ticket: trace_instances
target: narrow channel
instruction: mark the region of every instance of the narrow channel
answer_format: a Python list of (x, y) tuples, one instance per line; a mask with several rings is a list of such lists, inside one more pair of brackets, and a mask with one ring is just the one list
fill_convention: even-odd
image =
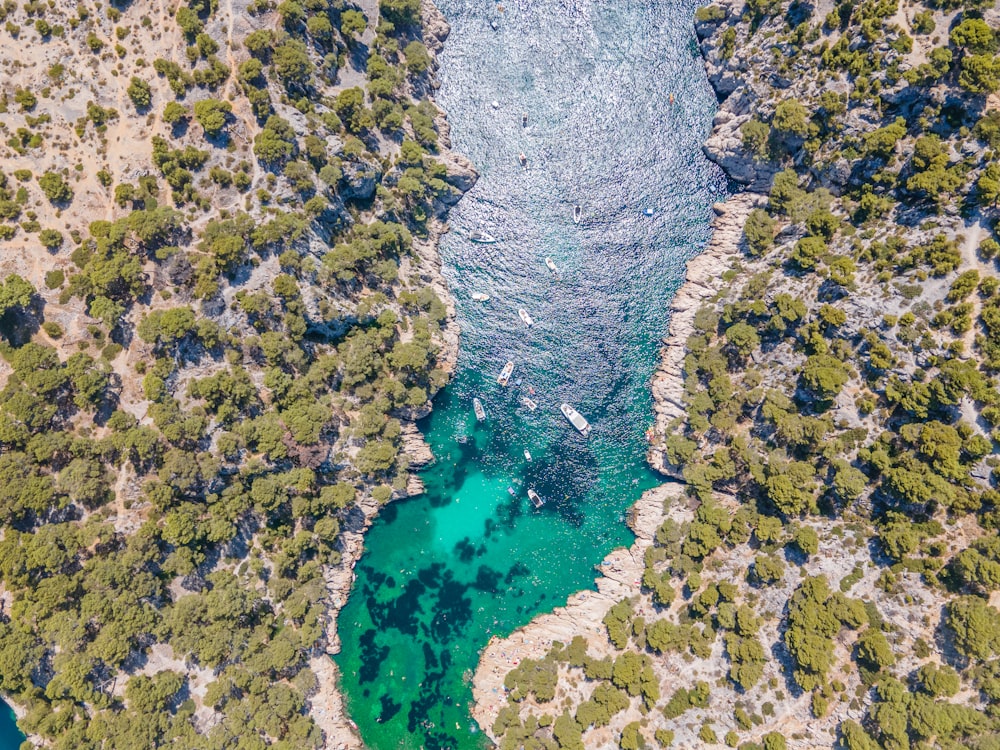
[[(716, 106), (698, 54), (691, 21), (697, 2), (562, 0), (520, 0), (500, 6), (467, 0), (438, 0), (453, 29), (441, 57), (439, 103), (448, 111), (454, 148), (474, 161), (482, 179), (452, 212), (442, 252), (463, 335), (457, 375), (437, 398), (433, 414), (422, 426), (438, 462), (424, 473), (425, 495), (386, 507), (368, 537), (353, 593), (340, 618), (343, 652), (337, 657), (351, 714), (370, 748), (477, 748), (484, 743), (469, 715), (471, 674), (480, 650), (492, 634), (505, 634), (564, 601), (568, 593), (593, 586), (594, 567), (610, 549), (630, 542), (623, 515), (639, 494), (659, 481), (646, 467), (644, 433), (651, 420), (649, 382), (667, 325), (669, 301), (682, 280), (685, 264), (708, 240), (711, 205), (726, 192), (721, 172), (705, 160), (701, 150)], [(562, 401), (574, 405), (594, 426), (589, 440), (579, 435), (558, 410)], [(508, 359), (516, 363), (509, 387), (498, 386), (496, 377)], [(479, 229), (500, 239), (493, 245), (472, 244), (467, 234)], [(480, 397), (488, 418), (477, 424), (471, 400)], [(530, 487), (546, 502), (536, 511), (525, 493)], [(536, 321), (529, 329), (517, 316), (521, 307)], [(470, 299), (475, 291), (491, 295), (485, 304)], [(539, 404), (535, 412), (521, 404), (526, 395)], [(581, 205), (580, 222), (573, 223), (573, 205)], [(546, 268), (546, 256), (559, 268), (556, 275)]]

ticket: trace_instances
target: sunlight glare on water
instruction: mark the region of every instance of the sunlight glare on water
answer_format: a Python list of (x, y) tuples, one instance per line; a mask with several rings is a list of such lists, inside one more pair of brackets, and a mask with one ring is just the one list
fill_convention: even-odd
[[(700, 152), (716, 107), (695, 45), (692, 23), (695, 2), (611, 2), (535, 0), (496, 5), (465, 0), (444, 0), (438, 4), (453, 27), (441, 57), (439, 102), (448, 112), (454, 148), (472, 159), (482, 178), (450, 215), (451, 232), (441, 244), (446, 276), (456, 298), (463, 339), (457, 375), (436, 400), (433, 414), (422, 426), (439, 462), (423, 473), (426, 494), (387, 507), (370, 532), (352, 596), (340, 619), (344, 651), (337, 657), (351, 714), (371, 748), (476, 748), (485, 742), (470, 718), (471, 678), (480, 650), (493, 634), (505, 635), (538, 613), (562, 604), (571, 592), (593, 586), (594, 567), (611, 548), (631, 542), (623, 514), (642, 492), (658, 482), (645, 465), (643, 433), (652, 421), (648, 382), (655, 367), (660, 338), (667, 330), (669, 300), (681, 282), (685, 263), (708, 241), (711, 204), (725, 195), (721, 174)], [(594, 426), (589, 440), (579, 436), (558, 411), (562, 401), (572, 403)], [(495, 379), (508, 358), (516, 363), (511, 385), (501, 389)], [(495, 246), (471, 243), (467, 235), (477, 229), (501, 239)], [(473, 396), (481, 397), (489, 418), (478, 425), (471, 409)], [(525, 494), (530, 486), (547, 502), (540, 511), (532, 508)], [(539, 410), (530, 413), (519, 401), (531, 388)], [(521, 306), (536, 320), (530, 329), (517, 316)], [(492, 295), (487, 304), (471, 301), (473, 291)], [(560, 270), (554, 276), (543, 263), (548, 255)], [(575, 204), (582, 206), (579, 225), (572, 220)]]

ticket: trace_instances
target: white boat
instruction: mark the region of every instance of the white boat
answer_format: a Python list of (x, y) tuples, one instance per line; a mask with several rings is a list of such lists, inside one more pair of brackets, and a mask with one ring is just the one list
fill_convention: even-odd
[(575, 205), (574, 208), (573, 218), (574, 222), (578, 224), (580, 221), (582, 213), (582, 206), (578, 205)]
[(497, 238), (485, 232), (479, 231), (471, 231), (468, 236), (470, 241), (481, 244), (493, 244), (498, 242)]
[(551, 258), (547, 256), (545, 259), (545, 263), (548, 269), (553, 273), (558, 273), (558, 269)]
[(544, 501), (538, 494), (534, 489), (528, 489), (527, 492), (529, 498), (532, 504), (536, 509), (541, 507), (544, 505)]
[(534, 323), (533, 319), (524, 308), (520, 308), (518, 311), (519, 316), (526, 326), (531, 327)]
[(531, 411), (535, 411), (537, 408), (537, 403), (529, 397), (522, 397), (521, 402), (526, 407)]
[(532, 457), (530, 452), (526, 449), (524, 451), (524, 455), (527, 461), (531, 462), (532, 461)]
[(490, 295), (483, 293), (479, 292), (475, 292), (471, 294), (471, 298), (475, 301), (481, 302), (485, 302), (490, 299)]
[(567, 403), (563, 403), (560, 407), (561, 412), (580, 433), (586, 437), (589, 435), (591, 428), (587, 420), (572, 407)]
[(515, 364), (513, 361), (507, 361), (500, 374), (497, 382), (502, 386), (507, 386), (514, 368)]
[(474, 398), (473, 401), (474, 412), (476, 417), (478, 421), (484, 421), (486, 418), (486, 414), (482, 403), (479, 398)]

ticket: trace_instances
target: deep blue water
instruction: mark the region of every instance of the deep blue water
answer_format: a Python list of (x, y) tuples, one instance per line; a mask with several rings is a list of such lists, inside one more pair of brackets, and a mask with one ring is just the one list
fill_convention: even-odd
[[(446, 276), (456, 297), (463, 342), (456, 377), (437, 398), (433, 414), (423, 426), (438, 462), (422, 474), (428, 491), (421, 497), (388, 506), (368, 535), (355, 589), (340, 619), (343, 651), (337, 658), (349, 707), (367, 745), (373, 748), (475, 748), (483, 742), (469, 716), (470, 680), (481, 648), (492, 634), (506, 634), (536, 614), (564, 603), (567, 594), (593, 585), (594, 567), (611, 548), (631, 542), (623, 514), (643, 490), (659, 482), (645, 465), (643, 433), (652, 420), (648, 385), (667, 326), (669, 301), (683, 278), (684, 265), (709, 239), (710, 205), (725, 194), (721, 173), (700, 152), (716, 107), (697, 54), (691, 20), (696, 3), (531, 0), (498, 6), (463, 0), (442, 0), (439, 5), (453, 27), (441, 60), (439, 101), (448, 112), (454, 148), (470, 157), (482, 178), (450, 215), (451, 228), (442, 245)], [(571, 402), (594, 426), (589, 440), (578, 435), (557, 410), (561, 401)], [(515, 382), (503, 389), (495, 378), (506, 360), (516, 361)], [(479, 228), (501, 239), (497, 245), (474, 245), (467, 234)], [(476, 425), (471, 400), (479, 395), (490, 416)], [(547, 501), (541, 510), (532, 509), (525, 494), (531, 486)], [(519, 403), (531, 387), (538, 409), (533, 413)], [(537, 321), (529, 330), (517, 317), (521, 306)], [(546, 255), (561, 269), (556, 277), (545, 268)], [(492, 295), (486, 304), (470, 300), (476, 291)], [(573, 223), (573, 205), (583, 207), (580, 224)]]

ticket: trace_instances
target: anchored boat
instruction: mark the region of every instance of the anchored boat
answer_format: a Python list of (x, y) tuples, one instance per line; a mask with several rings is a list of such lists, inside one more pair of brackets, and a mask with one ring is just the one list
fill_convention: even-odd
[(514, 368), (515, 364), (513, 361), (508, 361), (503, 368), (498, 378), (499, 385), (503, 386), (507, 386)]
[(470, 241), (481, 244), (493, 244), (499, 241), (496, 238), (486, 232), (474, 231), (468, 235)]
[(544, 505), (544, 501), (538, 494), (534, 489), (528, 489), (527, 492), (529, 498), (532, 504), (536, 509), (541, 507)]
[(586, 437), (590, 434), (591, 428), (587, 420), (568, 403), (563, 403), (560, 407), (561, 412), (567, 419), (580, 433)]
[(474, 398), (473, 401), (474, 412), (476, 417), (478, 421), (484, 421), (486, 418), (486, 414), (482, 403), (479, 398)]
[(521, 402), (526, 407), (531, 411), (535, 411), (537, 408), (537, 403), (529, 397), (522, 397)]
[(526, 326), (531, 327), (535, 321), (533, 319), (524, 308), (520, 308), (518, 311), (519, 316)]
[(556, 266), (551, 258), (547, 256), (545, 259), (545, 263), (547, 267), (552, 273), (557, 274), (558, 270)]
[(471, 293), (471, 298), (475, 301), (482, 302), (487, 302), (490, 298), (491, 295), (479, 292)]
[(576, 204), (574, 207), (573, 220), (577, 225), (580, 221), (582, 214), (582, 206)]
[(525, 457), (527, 461), (531, 462), (532, 461), (532, 457), (530, 452), (526, 448), (523, 452)]

